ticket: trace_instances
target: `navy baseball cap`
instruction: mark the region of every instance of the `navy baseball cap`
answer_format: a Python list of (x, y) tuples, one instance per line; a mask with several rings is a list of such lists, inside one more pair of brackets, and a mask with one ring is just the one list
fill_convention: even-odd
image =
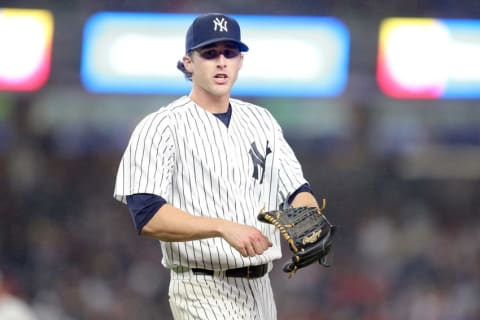
[(197, 17), (192, 23), (188, 29), (186, 36), (186, 53), (213, 43), (224, 41), (231, 41), (235, 43), (239, 46), (240, 51), (247, 51), (249, 50), (248, 46), (241, 41), (241, 33), (239, 24), (236, 20), (221, 13), (209, 13)]

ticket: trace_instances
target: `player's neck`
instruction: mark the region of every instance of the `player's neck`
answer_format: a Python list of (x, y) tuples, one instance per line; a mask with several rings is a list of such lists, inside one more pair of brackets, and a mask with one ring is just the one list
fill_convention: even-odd
[(192, 92), (189, 96), (192, 101), (200, 107), (211, 113), (223, 113), (227, 112), (230, 101), (230, 96), (228, 95), (217, 96), (211, 95), (203, 95)]

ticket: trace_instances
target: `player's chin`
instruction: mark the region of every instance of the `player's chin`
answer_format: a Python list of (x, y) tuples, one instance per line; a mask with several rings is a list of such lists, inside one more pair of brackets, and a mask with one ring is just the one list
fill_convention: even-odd
[(229, 94), (232, 87), (231, 85), (227, 84), (224, 84), (220, 85), (213, 85), (210, 91), (214, 96), (218, 96), (219, 97), (224, 96)]

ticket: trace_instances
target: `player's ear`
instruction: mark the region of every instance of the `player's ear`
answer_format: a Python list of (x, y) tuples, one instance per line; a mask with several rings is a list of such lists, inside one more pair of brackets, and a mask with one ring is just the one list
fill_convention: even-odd
[(240, 60), (239, 69), (241, 69), (243, 65), (244, 57), (244, 56), (242, 53), (240, 56)]
[(182, 61), (185, 67), (186, 71), (189, 71), (187, 72), (191, 73), (193, 72), (192, 63), (192, 57), (189, 55), (184, 55), (182, 59)]

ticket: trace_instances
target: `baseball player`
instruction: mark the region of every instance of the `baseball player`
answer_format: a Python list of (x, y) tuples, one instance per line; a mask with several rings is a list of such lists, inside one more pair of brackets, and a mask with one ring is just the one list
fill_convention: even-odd
[(185, 54), (177, 66), (193, 84), (189, 95), (181, 97), (147, 116), (135, 128), (118, 169), (114, 197), (127, 204), (138, 234), (160, 240), (163, 265), (170, 270), (169, 300), (173, 317), (179, 319), (276, 319), (276, 308), (269, 277), (273, 260), (281, 258), (281, 246), (278, 231), (271, 225), (258, 221), (257, 216), (261, 210), (273, 210), (283, 205), (298, 206), (318, 206), (295, 155), (283, 136), (280, 126), (266, 109), (231, 97), (231, 90), (241, 69), (244, 57), (242, 53), (250, 49), (241, 40), (240, 28), (236, 20), (223, 14), (203, 14), (194, 20), (187, 31)]

